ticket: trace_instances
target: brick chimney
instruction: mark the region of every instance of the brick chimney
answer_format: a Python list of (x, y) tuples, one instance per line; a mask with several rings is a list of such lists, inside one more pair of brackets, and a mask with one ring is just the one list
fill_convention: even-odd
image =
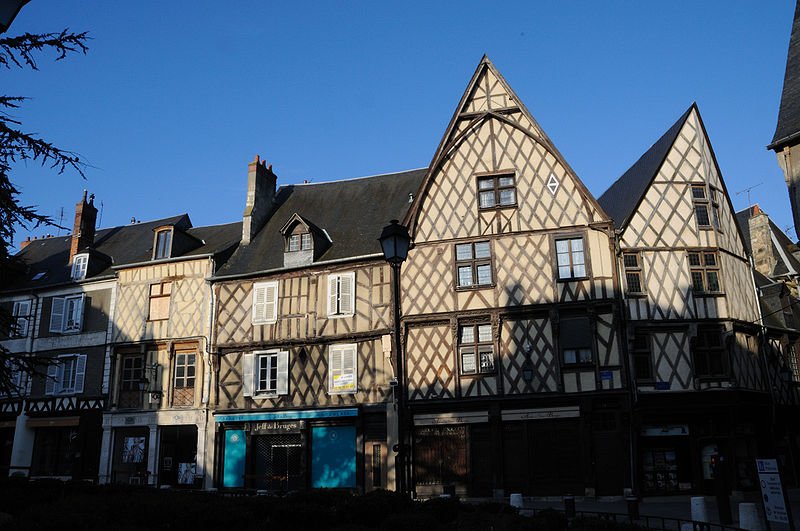
[(82, 200), (76, 204), (76, 209), (74, 225), (71, 241), (69, 260), (69, 264), (72, 264), (75, 255), (80, 251), (93, 245), (94, 241), (97, 210), (93, 204), (94, 194), (90, 195), (87, 203), (87, 191), (84, 189)]
[(21, 242), (20, 243), (19, 249), (22, 250), (26, 248), (32, 241), (30, 236), (27, 236), (25, 240)]
[(748, 221), (752, 252), (756, 270), (768, 277), (772, 277), (775, 267), (778, 262), (778, 257), (775, 252), (772, 240), (772, 233), (768, 216), (761, 210), (758, 205), (754, 205), (751, 211), (751, 215)]
[(267, 221), (274, 205), (277, 177), (272, 170), (272, 164), (268, 165), (256, 155), (255, 160), (248, 164), (248, 186), (245, 211), (243, 215), (242, 244), (247, 245)]

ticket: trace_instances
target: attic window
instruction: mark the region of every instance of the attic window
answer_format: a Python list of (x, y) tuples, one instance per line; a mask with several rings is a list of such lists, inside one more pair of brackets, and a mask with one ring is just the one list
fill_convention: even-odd
[(85, 279), (87, 271), (88, 261), (89, 257), (88, 254), (79, 254), (74, 257), (71, 273), (71, 278), (74, 280), (81, 280)]
[(304, 251), (312, 249), (312, 238), (310, 232), (305, 232), (306, 228), (301, 225), (297, 225), (291, 234), (288, 236), (286, 248), (287, 252)]
[(170, 257), (171, 251), (172, 229), (166, 229), (157, 231), (155, 235), (155, 242), (153, 259), (162, 259)]

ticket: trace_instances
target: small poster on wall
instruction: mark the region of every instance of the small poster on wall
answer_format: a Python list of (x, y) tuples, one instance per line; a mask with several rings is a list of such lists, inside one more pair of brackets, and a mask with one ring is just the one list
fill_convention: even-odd
[(186, 485), (190, 485), (194, 483), (194, 480), (196, 468), (196, 463), (193, 462), (189, 463), (179, 463), (178, 468), (178, 484)]
[(145, 437), (141, 436), (137, 437), (125, 437), (124, 440), (122, 454), (122, 463), (140, 463), (144, 462), (145, 452)]

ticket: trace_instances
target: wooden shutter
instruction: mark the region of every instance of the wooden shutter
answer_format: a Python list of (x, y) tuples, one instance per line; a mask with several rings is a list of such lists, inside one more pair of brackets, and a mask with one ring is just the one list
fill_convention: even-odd
[(51, 316), (49, 330), (51, 332), (62, 332), (63, 328), (64, 316), (65, 298), (61, 297), (53, 297), (52, 301)]
[(242, 358), (242, 382), (243, 396), (248, 397), (253, 396), (254, 384), (255, 384), (254, 367), (254, 354), (250, 353), (245, 353)]
[(333, 392), (337, 391), (334, 384), (342, 370), (342, 351), (340, 347), (331, 346), (329, 349), (329, 392)]
[(264, 303), (265, 308), (264, 317), (267, 322), (274, 322), (277, 318), (278, 286), (277, 282), (272, 282), (264, 285), (265, 297), (264, 295), (265, 305)]
[(84, 311), (85, 294), (82, 294), (77, 301), (74, 307), (73, 320), (74, 323), (72, 329), (70, 330), (81, 331), (82, 327), (82, 319)]
[(15, 331), (15, 335), (23, 337), (27, 336), (29, 319), (30, 309), (31, 305), (30, 301), (19, 301), (14, 303), (13, 311)]
[(342, 374), (351, 374), (352, 381), (353, 383), (351, 392), (356, 392), (358, 388), (357, 373), (356, 369), (357, 365), (356, 350), (356, 345), (350, 345), (342, 350)]
[(289, 355), (288, 351), (280, 351), (277, 355), (277, 382), (276, 393), (279, 395), (284, 395), (288, 394), (288, 384), (289, 376), (288, 372), (289, 364)]
[(356, 344), (348, 345), (332, 345), (329, 349), (329, 393), (339, 394), (340, 393), (353, 393), (357, 391), (357, 378)]
[(77, 393), (82, 393), (84, 390), (85, 373), (87, 356), (85, 355), (78, 355), (76, 359), (75, 369), (76, 371), (75, 377), (74, 392)]
[(339, 294), (340, 306), (340, 314), (352, 314), (354, 310), (354, 273), (340, 275), (340, 290)]
[(267, 311), (266, 307), (267, 287), (265, 284), (253, 284), (253, 299), (252, 322), (257, 323), (265, 321), (267, 317), (266, 315)]
[(45, 395), (51, 395), (55, 394), (56, 390), (58, 377), (59, 373), (59, 367), (63, 365), (54, 360), (50, 360), (50, 364), (48, 365), (46, 382), (45, 387)]
[(330, 275), (328, 281), (328, 315), (331, 316), (339, 314), (339, 307), (338, 303), (339, 297), (339, 276), (335, 275)]

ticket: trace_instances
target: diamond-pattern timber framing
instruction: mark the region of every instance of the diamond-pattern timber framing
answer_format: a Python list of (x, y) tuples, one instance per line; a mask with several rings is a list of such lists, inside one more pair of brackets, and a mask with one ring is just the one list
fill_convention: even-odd
[(496, 267), (499, 305), (503, 307), (546, 303), (554, 301), (552, 270), (553, 259), (550, 250), (550, 242), (546, 235), (534, 234), (511, 236), (497, 239), (494, 248), (496, 255)]
[(693, 301), (693, 297), (689, 275), (689, 266), (686, 252), (659, 251), (642, 253), (644, 274), (650, 312), (645, 318), (657, 320), (678, 319), (682, 318), (691, 319), (696, 318)]
[(402, 310), (404, 315), (436, 313), (442, 311), (451, 311), (455, 309), (455, 299), (453, 269), (453, 252), (452, 245), (434, 245), (418, 246), (411, 250), (402, 270), (401, 283), (401, 301), (403, 306)]
[(759, 354), (758, 339), (754, 336), (740, 332), (736, 332), (733, 347), (730, 351), (730, 358), (732, 373), (738, 388), (765, 391), (764, 387), (763, 376), (758, 358)]
[(317, 407), (342, 406), (369, 403), (378, 403), (386, 401), (389, 394), (389, 380), (393, 372), (388, 361), (382, 354), (380, 339), (357, 342), (358, 368), (358, 391), (353, 394), (328, 394), (328, 345), (320, 344), (287, 348), (289, 352), (289, 394), (275, 398), (244, 397), (242, 391), (242, 352), (226, 352), (220, 356), (219, 384), (221, 409), (268, 409), (290, 407)]
[[(553, 343), (552, 331), (549, 319), (544, 318), (525, 319), (504, 321), (502, 325), (500, 368), (501, 366), (504, 393), (508, 395), (531, 393), (539, 393), (554, 392), (558, 390), (558, 364)], [(532, 379), (528, 382), (523, 377), (523, 372), (527, 362), (532, 370)]]
[(655, 374), (658, 382), (668, 382), (670, 390), (690, 390), (693, 384), (691, 359), (690, 358), (689, 337), (687, 331), (659, 331), (651, 333), (653, 354), (655, 359)]
[(620, 366), (621, 362), (619, 348), (619, 343), (614, 315), (611, 313), (596, 314), (595, 318), (596, 334), (599, 362), (601, 366), (606, 367)]
[(406, 363), (408, 394), (409, 400), (455, 398), (456, 394), (456, 382), (457, 368), (453, 345), (453, 331), (449, 323), (422, 327), (410, 327), (407, 334)]

